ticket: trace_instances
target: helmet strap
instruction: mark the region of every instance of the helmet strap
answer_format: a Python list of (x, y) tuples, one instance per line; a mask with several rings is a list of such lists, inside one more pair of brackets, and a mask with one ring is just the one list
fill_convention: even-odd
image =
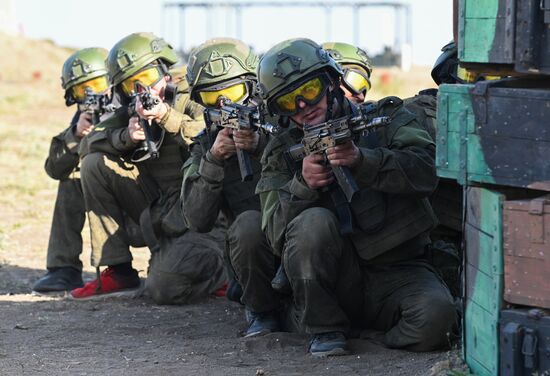
[(340, 88), (338, 81), (335, 81), (329, 74), (329, 85), (335, 85), (333, 89), (327, 91), (327, 108), (325, 120), (326, 121), (332, 120), (334, 115), (334, 105), (336, 104), (338, 111), (342, 106), (342, 102), (344, 97), (343, 92)]

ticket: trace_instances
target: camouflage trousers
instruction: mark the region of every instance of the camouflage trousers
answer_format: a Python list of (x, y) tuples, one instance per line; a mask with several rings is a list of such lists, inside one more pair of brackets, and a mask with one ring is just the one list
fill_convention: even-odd
[[(92, 265), (97, 266), (113, 265), (132, 261), (132, 256), (124, 236), (125, 214), (142, 226), (142, 230), (155, 233), (158, 238), (156, 244), (146, 244), (155, 251), (151, 255), (145, 291), (159, 304), (182, 304), (211, 293), (223, 285), (226, 279), (222, 259), (224, 231), (218, 228), (213, 233), (198, 234), (184, 228), (179, 199), (179, 186), (168, 192), (161, 192), (149, 176), (140, 173), (137, 167), (116, 157), (101, 153), (91, 153), (81, 160), (81, 173), (82, 185), (91, 231), (92, 253)], [(152, 223), (144, 223), (142, 213), (151, 212)]]
[(228, 229), (226, 241), (226, 249), (229, 255), (230, 263), (236, 278), (243, 290), (241, 301), (248, 309), (254, 312), (265, 312), (279, 308), (279, 296), (271, 287), (271, 281), (276, 272), (279, 261), (273, 254), (265, 236), (261, 229), (261, 212), (253, 210), (249, 210), (242, 213), (238, 216)]
[(72, 267), (82, 271), (82, 264), (80, 257), (83, 242), (82, 237), (82, 230), (84, 226), (86, 214), (85, 210), (84, 199), (81, 186), (81, 182), (79, 178), (70, 178), (59, 182), (57, 194), (55, 203), (47, 252), (47, 268)]
[[(80, 259), (83, 245), (82, 232), (85, 223), (86, 213), (83, 193), (80, 178), (70, 178), (59, 182), (47, 251), (47, 268), (72, 267), (82, 271), (82, 263)], [(139, 244), (143, 242), (138, 225), (127, 216), (125, 217), (125, 230), (124, 237), (118, 242), (125, 242), (125, 239), (130, 239), (131, 244)], [(128, 249), (129, 244), (125, 245)]]
[[(414, 351), (430, 351), (447, 345), (447, 336), (456, 320), (456, 313), (449, 291), (430, 265), (421, 259), (410, 260), (385, 266), (366, 266), (358, 257), (350, 241), (340, 235), (338, 220), (331, 211), (318, 207), (305, 210), (287, 225), (286, 241), (283, 253), (283, 264), (293, 290), (292, 300), (285, 310), (285, 325), (288, 330), (314, 334), (335, 331), (349, 333), (352, 329), (369, 328), (384, 332), (382, 342), (390, 348), (404, 348)], [(270, 261), (256, 266), (270, 271)], [(257, 256), (256, 260), (264, 259)]]

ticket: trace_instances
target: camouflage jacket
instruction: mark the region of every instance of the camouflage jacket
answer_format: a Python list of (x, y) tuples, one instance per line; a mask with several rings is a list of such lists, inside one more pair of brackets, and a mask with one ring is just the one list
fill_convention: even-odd
[(436, 140), (436, 120), (437, 98), (437, 89), (427, 89), (421, 91), (413, 97), (407, 98), (402, 101), (406, 109), (417, 115), (417, 118), (420, 124), (425, 126), (426, 129), (434, 141)]
[(49, 154), (45, 162), (45, 172), (52, 178), (58, 180), (68, 179), (70, 177), (75, 178), (79, 178), (79, 171), (78, 167), (79, 163), (79, 159), (78, 148), (81, 140), (75, 136), (76, 125), (80, 115), (80, 111), (77, 110), (72, 119), (69, 127), (56, 136), (52, 138), (50, 146)]
[(259, 159), (268, 141), (268, 137), (264, 132), (259, 132), (260, 138), (256, 152), (251, 155), (251, 159), (254, 176), (252, 180), (247, 182), (242, 182), (237, 156), (233, 156), (225, 161), (220, 161), (214, 158), (209, 150), (211, 145), (210, 138), (215, 139), (215, 134), (211, 135), (203, 132), (195, 138), (191, 148), (191, 156), (184, 165), (184, 179), (181, 194), (181, 199), (184, 216), (190, 228), (202, 232), (211, 231), (220, 209), (231, 224), (238, 215), (247, 210), (260, 210), (260, 202), (258, 197), (255, 193), (255, 188), (260, 176), (261, 168)]
[[(174, 106), (169, 108), (169, 110), (158, 125), (167, 132), (159, 149), (160, 158), (136, 163), (141, 173), (145, 173), (154, 178), (161, 191), (180, 189), (182, 180), (181, 170), (184, 162), (189, 155), (187, 140), (191, 139), (200, 129), (204, 128), (203, 113), (203, 108), (190, 100), (189, 96), (185, 91), (187, 84), (179, 84)], [(113, 116), (97, 125), (92, 133), (85, 138), (81, 144), (79, 152), (82, 158), (90, 153), (100, 152), (127, 158), (131, 157), (134, 150), (140, 146), (130, 139), (128, 128), (129, 116), (129, 110), (127, 106), (122, 106), (115, 112)]]
[[(379, 143), (377, 147), (368, 146), (363, 136), (355, 141), (362, 155), (361, 163), (351, 171), (361, 191), (355, 195), (350, 206), (357, 221), (352, 238), (354, 244), (360, 247), (362, 242), (370, 246), (372, 234), (362, 224), (363, 218), (378, 217), (376, 227), (382, 225), (383, 229), (392, 227), (392, 223), (400, 220), (386, 221), (386, 217), (399, 218), (407, 209), (419, 215), (404, 214), (407, 218), (406, 227), (390, 229), (398, 234), (381, 248), (378, 239), (371, 245), (378, 250), (360, 256), (366, 259), (370, 259), (405, 242), (406, 237), (412, 238), (431, 229), (434, 225), (435, 220), (425, 197), (429, 195), (437, 184), (434, 159), (435, 153), (435, 145), (428, 133), (420, 126), (414, 115), (402, 107), (402, 102), (399, 98), (389, 97), (378, 101), (377, 116), (391, 116), (392, 120), (391, 124), (376, 131), (376, 137)], [(262, 226), (275, 252), (280, 254), (284, 247), (286, 226), (305, 209), (318, 206), (328, 207), (322, 193), (307, 186), (301, 176), (301, 167), (294, 172), (290, 169), (285, 160), (284, 153), (288, 148), (301, 140), (303, 133), (298, 127), (292, 127), (270, 141), (262, 158), (262, 175), (257, 187), (257, 192), (260, 196), (262, 208)], [(342, 112), (347, 115), (357, 110), (351, 102), (344, 100)], [(416, 219), (427, 224), (415, 224)], [(392, 206), (398, 206), (395, 211)]]

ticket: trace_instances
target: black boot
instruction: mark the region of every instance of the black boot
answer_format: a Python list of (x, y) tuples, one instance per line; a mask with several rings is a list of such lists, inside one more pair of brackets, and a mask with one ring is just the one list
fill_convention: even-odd
[(241, 299), (243, 292), (242, 288), (238, 281), (234, 278), (230, 280), (226, 291), (226, 295), (227, 299), (242, 304), (240, 299)]
[(285, 295), (289, 295), (293, 292), (289, 281), (285, 271), (282, 264), (281, 264), (278, 269), (275, 276), (271, 281), (271, 285), (273, 289), (281, 294)]
[(83, 286), (83, 283), (81, 271), (71, 267), (61, 267), (59, 268), (50, 268), (46, 274), (36, 281), (32, 288), (33, 291), (39, 293), (49, 293), (69, 291)]

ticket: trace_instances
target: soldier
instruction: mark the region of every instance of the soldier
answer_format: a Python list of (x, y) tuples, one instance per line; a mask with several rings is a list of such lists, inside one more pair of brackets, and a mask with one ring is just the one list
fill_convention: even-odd
[[(429, 199), (440, 224), (430, 234), (432, 242), (433, 242), (428, 253), (432, 263), (437, 269), (455, 297), (459, 296), (460, 283), (459, 270), (461, 259), (459, 251), (461, 247), (462, 235), (462, 222), (463, 196), (462, 187), (453, 179), (440, 178), (438, 185)], [(468, 75), (465, 70), (459, 67), (456, 45), (453, 41), (442, 47), (442, 52), (436, 61), (431, 72), (431, 76), (436, 84), (449, 84), (464, 83)], [(410, 111), (416, 114), (419, 121), (435, 140), (436, 136), (437, 88), (429, 88), (421, 91), (413, 97), (404, 99), (404, 105)]]
[(359, 104), (366, 101), (366, 93), (370, 90), (371, 86), (370, 78), (372, 73), (372, 66), (369, 58), (366, 52), (360, 48), (347, 43), (337, 42), (327, 42), (321, 45), (342, 68), (343, 73), (340, 86), (346, 97), (353, 102)]
[[(33, 285), (33, 291), (39, 293), (56, 293), (68, 291), (83, 285), (81, 273), (82, 269), (82, 264), (79, 258), (82, 251), (82, 238), (81, 234), (85, 221), (85, 210), (80, 178), (78, 147), (82, 138), (88, 134), (94, 126), (91, 112), (82, 112), (77, 108), (69, 127), (52, 139), (49, 154), (45, 164), (45, 169), (48, 175), (59, 182), (47, 252), (47, 268), (48, 272)], [(86, 100), (86, 88), (96, 95), (105, 94), (109, 91), (109, 81), (105, 61), (108, 51), (100, 48), (86, 48), (73, 53), (64, 63), (61, 76), (62, 86), (65, 91), (66, 105), (81, 104)]]
[(150, 33), (134, 33), (120, 40), (109, 52), (107, 63), (114, 91), (122, 106), (111, 118), (97, 126), (81, 147), (81, 168), (82, 184), (92, 235), (92, 264), (99, 270), (99, 266), (107, 266), (97, 279), (70, 293), (74, 299), (83, 299), (131, 293), (141, 284), (138, 275), (131, 263), (132, 256), (125, 243), (120, 242), (117, 235), (124, 226), (124, 212), (141, 225), (143, 236), (152, 252), (145, 289), (158, 304), (182, 304), (214, 292), (225, 283), (221, 251), (224, 234), (199, 234), (187, 230), (179, 203), (179, 196), (182, 180), (181, 170), (188, 155), (188, 148), (182, 136), (190, 136), (202, 122), (191, 119), (188, 114), (200, 115), (202, 111), (190, 102), (188, 96), (180, 94), (175, 98), (175, 103), (185, 114), (172, 109), (165, 101), (170, 76), (167, 69), (178, 61), (174, 49), (162, 39)]
[[(300, 143), (305, 125), (316, 125), (335, 118), (359, 114), (359, 108), (346, 99), (339, 87), (342, 70), (329, 54), (313, 41), (306, 39), (292, 39), (278, 44), (265, 53), (258, 66), (259, 90), (269, 110), (278, 115), (291, 119), (294, 126), (271, 140), (262, 156), (262, 173), (257, 189), (262, 205), (262, 225), (275, 252), (280, 255), (293, 290), (293, 303), (289, 314), (295, 329), (314, 335), (308, 351), (315, 356), (338, 355), (348, 353), (346, 336), (352, 326), (363, 326), (384, 332), (383, 342), (387, 347), (421, 351), (433, 350), (447, 345), (447, 335), (455, 321), (455, 312), (450, 292), (424, 258), (425, 247), (430, 243), (429, 232), (436, 222), (427, 198), (437, 183), (434, 164), (435, 146), (429, 135), (418, 123), (414, 115), (402, 108), (402, 101), (395, 97), (384, 98), (374, 106), (365, 106), (364, 111), (374, 111), (374, 116), (389, 116), (391, 121), (388, 125), (329, 149), (325, 155), (313, 154), (305, 157), (300, 165), (288, 165), (284, 156), (291, 146)], [(350, 206), (330, 198), (338, 196), (339, 185), (335, 185), (331, 169), (324, 164), (325, 157), (331, 165), (349, 167), (360, 190), (354, 195)], [(351, 235), (341, 235), (340, 230), (350, 221), (354, 223)]]
[[(220, 211), (229, 221), (226, 242), (226, 250), (232, 265), (228, 267), (230, 274), (235, 274), (243, 289), (241, 301), (246, 307), (248, 326), (245, 336), (249, 337), (280, 330), (276, 310), (279, 306), (278, 296), (271, 288), (269, 279), (256, 277), (259, 273), (273, 277), (276, 260), (261, 229), (260, 201), (254, 191), (260, 175), (261, 168), (259, 160), (268, 140), (266, 133), (252, 130), (234, 130), (230, 128), (207, 129), (195, 138), (191, 148), (191, 155), (184, 167), (184, 179), (181, 197), (183, 213), (190, 228), (202, 232), (210, 231)], [(210, 40), (195, 48), (190, 56), (187, 77), (191, 90), (191, 98), (209, 109), (218, 109), (222, 100), (249, 106), (257, 106), (259, 102), (255, 90), (257, 82), (255, 72), (258, 59), (249, 46), (238, 40), (226, 38)], [(242, 182), (238, 159), (236, 155), (237, 148), (246, 151), (251, 158), (253, 178)], [(260, 262), (268, 266), (264, 271), (253, 266)], [(231, 292), (238, 285), (234, 284), (227, 292)], [(250, 283), (259, 279), (263, 284)], [(257, 261), (258, 256), (264, 259)]]

